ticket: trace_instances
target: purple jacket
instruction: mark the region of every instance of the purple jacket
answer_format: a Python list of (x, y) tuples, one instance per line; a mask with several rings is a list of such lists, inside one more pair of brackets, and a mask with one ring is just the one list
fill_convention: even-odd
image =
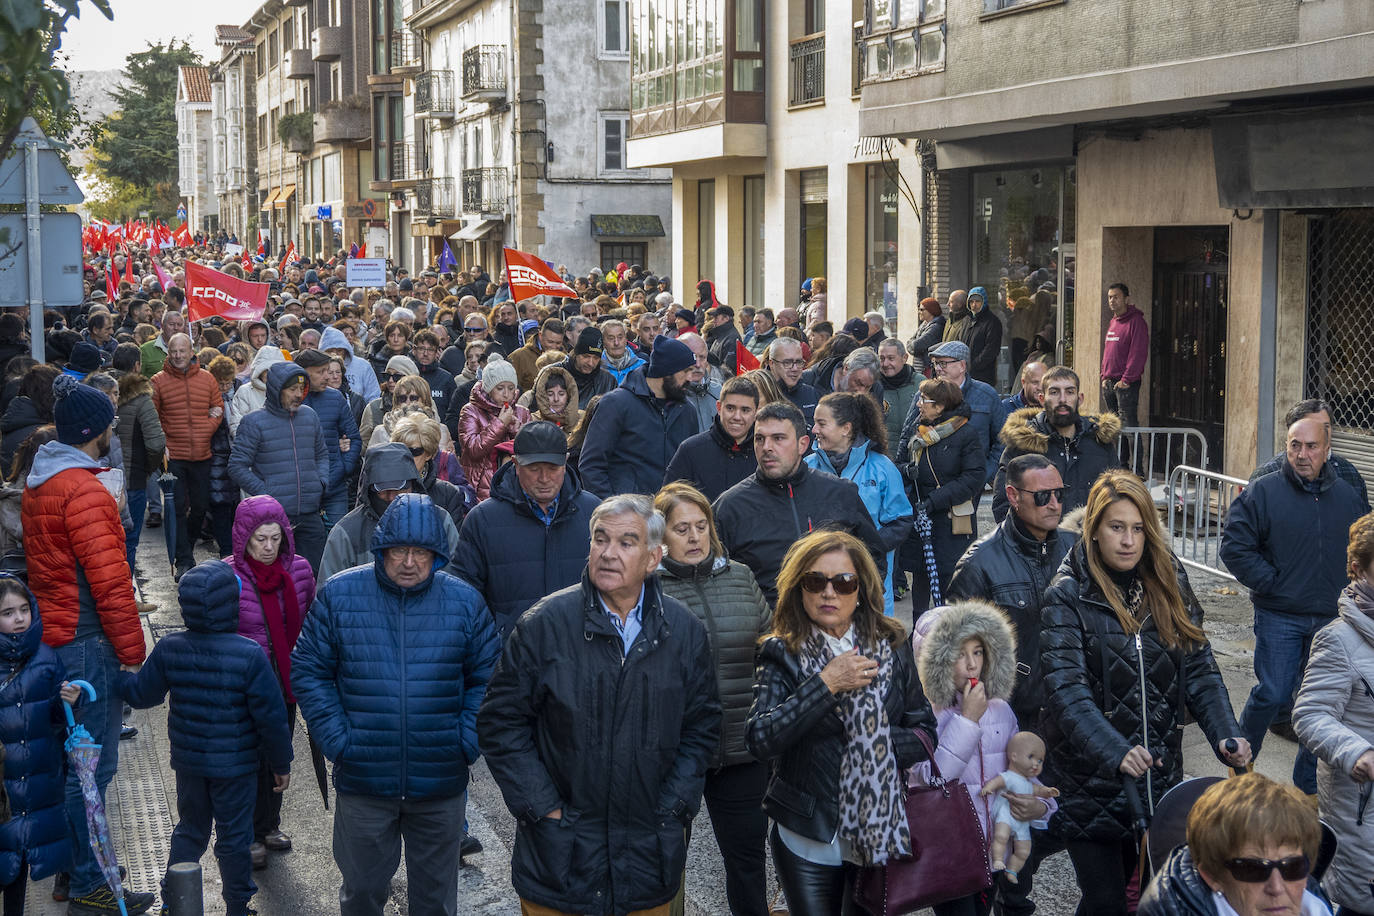
[(240, 593), (239, 634), (255, 640), (267, 653), (275, 671), (279, 672), (287, 668), (290, 654), (299, 635), (299, 630), (287, 633), (289, 644), (275, 646), (275, 653), (269, 650), (269, 637), (255, 580), (246, 558), (246, 548), (253, 533), (262, 525), (275, 522), (283, 528), (283, 545), (277, 559), (294, 584), (302, 619), (309, 610), (315, 595), (315, 580), (307, 560), (295, 554), (293, 533), (285, 511), (272, 496), (260, 495), (246, 498), (238, 505), (232, 530), (233, 555), (224, 559), (238, 575), (242, 583)]

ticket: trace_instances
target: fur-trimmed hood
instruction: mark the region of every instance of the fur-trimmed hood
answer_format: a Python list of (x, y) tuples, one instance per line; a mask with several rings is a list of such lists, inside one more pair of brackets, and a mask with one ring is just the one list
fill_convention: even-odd
[(932, 609), (922, 614), (915, 625), (912, 638), (918, 657), (918, 671), (926, 695), (936, 709), (948, 708), (954, 703), (953, 668), (963, 642), (971, 638), (979, 638), (984, 645), (985, 656), (982, 682), (989, 698), (1009, 700), (1015, 687), (1016, 669), (1016, 642), (1013, 630), (1004, 613), (990, 603), (970, 600)]
[[(532, 390), (538, 419), (554, 422), (568, 429), (575, 427), (580, 417), (578, 406), (579, 391), (577, 383), (570, 371), (560, 365), (552, 364), (540, 369)], [(561, 415), (554, 413), (551, 409), (545, 383), (552, 375), (562, 379), (568, 394), (568, 403)]]
[(118, 403), (121, 407), (142, 395), (146, 394), (151, 396), (152, 392), (151, 381), (140, 372), (136, 371), (130, 371), (122, 375), (118, 381)]
[[(999, 437), (1004, 445), (1022, 452), (1041, 454), (1047, 453), (1052, 431), (1041, 407), (1025, 407), (1011, 413), (1006, 420)], [(1111, 446), (1121, 433), (1122, 425), (1119, 415), (1109, 412), (1098, 414), (1080, 413), (1081, 435), (1088, 436), (1104, 446)]]

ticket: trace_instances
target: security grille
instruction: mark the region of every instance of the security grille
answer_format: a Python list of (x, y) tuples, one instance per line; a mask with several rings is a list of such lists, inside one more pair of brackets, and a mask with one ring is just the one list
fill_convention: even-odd
[(1368, 278), (1374, 261), (1374, 208), (1338, 210), (1312, 220), (1309, 227), (1308, 258), (1308, 312), (1305, 375), (1306, 396), (1323, 398), (1332, 407), (1333, 449), (1353, 461), (1367, 478), (1374, 473), (1374, 319), (1374, 303)]

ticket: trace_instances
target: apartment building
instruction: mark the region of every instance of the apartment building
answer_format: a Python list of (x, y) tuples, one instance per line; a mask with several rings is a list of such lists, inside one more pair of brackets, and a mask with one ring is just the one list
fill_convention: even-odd
[(220, 59), (208, 68), (211, 102), (211, 142), (208, 169), (208, 180), (217, 202), (218, 226), (239, 239), (244, 238), (252, 220), (255, 227), (258, 215), (256, 114), (255, 45), (250, 34), (239, 26), (217, 25), (214, 44), (220, 49)]
[(209, 179), (209, 166), (212, 156), (212, 99), (207, 67), (202, 66), (180, 66), (175, 107), (178, 147), (178, 181), (181, 204), (186, 210), (186, 221), (197, 231), (210, 231), (217, 228), (218, 203)]
[(1302, 396), (1324, 396), (1334, 409), (1334, 447), (1370, 474), (1374, 465), (1374, 308), (1366, 289), (1374, 242), (1374, 7), (1365, 0), (1218, 0), (1205, 8), (1178, 0), (866, 0), (863, 8), (860, 124), (865, 135), (925, 144), (934, 163), (921, 192), (930, 236), (923, 267), (936, 291), (985, 285), (1005, 326), (1002, 378), (1007, 385), (1036, 337), (1096, 386), (1109, 283), (1124, 281), (1151, 326), (1152, 346), (1141, 397), (1141, 423), (1202, 431), (1213, 467), (1243, 477), (1282, 442), (1282, 413)]
[(852, 0), (797, 0), (769, 5), (760, 0), (632, 0), (629, 11), (631, 83), (627, 161), (630, 166), (672, 170), (672, 278), (686, 299), (699, 279), (713, 279), (721, 299), (730, 305), (781, 308), (797, 304), (804, 280), (824, 276), (828, 284), (828, 315), (834, 321), (876, 310), (905, 325), (911, 319), (922, 280), (919, 271), (921, 235), (915, 202), (922, 168), (914, 141), (865, 139), (859, 130), (859, 54), (853, 25), (859, 9)]

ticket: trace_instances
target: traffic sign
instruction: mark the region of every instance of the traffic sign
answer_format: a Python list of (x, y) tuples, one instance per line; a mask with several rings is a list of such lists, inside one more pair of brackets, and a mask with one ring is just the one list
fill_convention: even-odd
[(364, 217), (370, 219), (376, 214), (376, 201), (370, 198), (363, 200), (362, 207)]
[[(50, 306), (72, 306), (81, 304), (84, 300), (81, 252), (81, 216), (73, 213), (42, 213), (40, 232), (42, 257), (41, 270), (44, 305)], [(26, 305), (29, 297), (29, 260), (27, 250), (26, 218), (24, 213), (0, 213), (0, 233), (7, 229), (10, 246), (20, 242), (19, 250), (0, 262), (0, 306), (10, 307)]]
[(316, 208), (316, 218), (323, 221), (332, 219), (332, 205), (318, 205)]
[(20, 204), (25, 202), (25, 161), (23, 153), (26, 145), (32, 142), (38, 146), (38, 191), (40, 204), (76, 204), (84, 201), (84, 196), (73, 177), (51, 146), (51, 143), (31, 117), (26, 117), (14, 142), (11, 155), (0, 164), (0, 204)]

